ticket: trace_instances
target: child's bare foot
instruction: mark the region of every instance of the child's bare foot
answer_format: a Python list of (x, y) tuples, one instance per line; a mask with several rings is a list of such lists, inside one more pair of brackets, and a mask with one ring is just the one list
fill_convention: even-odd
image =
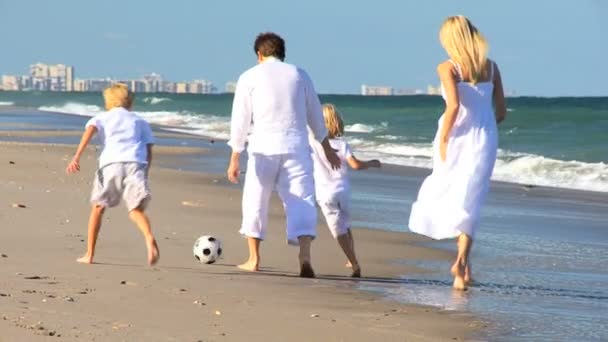
[(300, 277), (305, 278), (315, 278), (315, 274), (313, 269), (310, 263), (306, 261), (301, 264), (301, 268)]
[(158, 247), (155, 239), (153, 238), (148, 241), (147, 240), (148, 260), (148, 264), (151, 266), (155, 265), (158, 261), (160, 257), (160, 255)]
[(256, 272), (259, 271), (259, 262), (255, 260), (251, 260), (251, 259), (246, 262), (237, 266), (239, 269), (252, 272)]
[(356, 265), (352, 267), (353, 269), (353, 271), (351, 275), (352, 278), (360, 278), (361, 276), (361, 269), (359, 265)]
[(457, 260), (454, 264), (451, 269), (451, 272), (454, 277), (453, 287), (454, 289), (463, 291), (467, 289), (467, 285), (464, 279), (464, 272), (465, 266), (464, 266)]
[(78, 264), (79, 263), (92, 264), (93, 262), (93, 256), (87, 254), (77, 259)]

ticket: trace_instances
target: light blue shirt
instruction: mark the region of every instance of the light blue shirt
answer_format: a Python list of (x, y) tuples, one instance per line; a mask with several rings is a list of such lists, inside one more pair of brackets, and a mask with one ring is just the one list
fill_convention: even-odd
[(86, 127), (95, 126), (102, 145), (102, 151), (99, 157), (99, 169), (109, 164), (123, 162), (134, 162), (147, 164), (147, 145), (155, 143), (149, 123), (133, 112), (129, 111), (124, 108), (114, 108), (109, 111), (101, 113), (92, 118), (87, 122)]

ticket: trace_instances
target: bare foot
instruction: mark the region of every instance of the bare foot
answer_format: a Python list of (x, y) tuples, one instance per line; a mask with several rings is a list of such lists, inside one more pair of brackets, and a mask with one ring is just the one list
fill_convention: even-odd
[(315, 274), (313, 269), (310, 263), (308, 262), (304, 262), (301, 264), (301, 268), (300, 277), (307, 278), (315, 278)]
[(469, 285), (473, 283), (471, 268), (470, 264), (467, 264), (464, 271), (464, 277), (463, 277), (465, 284)]
[(248, 261), (244, 263), (237, 266), (239, 269), (252, 272), (256, 272), (259, 271), (259, 262), (254, 260), (248, 260)]
[(465, 267), (457, 261), (451, 268), (451, 272), (454, 277), (453, 287), (454, 289), (463, 291), (467, 289), (467, 285), (464, 279), (464, 269)]
[(357, 266), (353, 266), (353, 271), (351, 275), (352, 278), (360, 278), (361, 276), (361, 269), (359, 265), (355, 265)]
[(79, 263), (92, 264), (93, 262), (93, 256), (90, 256), (87, 254), (77, 259), (78, 264)]
[(151, 241), (147, 241), (148, 259), (148, 264), (151, 266), (155, 265), (158, 261), (160, 257), (160, 255), (158, 247), (155, 239), (152, 238)]
[(350, 268), (352, 268), (352, 264), (349, 260), (345, 265), (345, 267)]

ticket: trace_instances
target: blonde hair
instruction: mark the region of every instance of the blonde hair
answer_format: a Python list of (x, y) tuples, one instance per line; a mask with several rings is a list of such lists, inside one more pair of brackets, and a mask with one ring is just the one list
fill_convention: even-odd
[(120, 83), (116, 83), (109, 87), (104, 90), (103, 94), (105, 105), (106, 110), (110, 110), (117, 107), (122, 107), (127, 109), (131, 107), (134, 98), (134, 94), (129, 90), (127, 85)]
[(443, 23), (440, 30), (440, 41), (450, 58), (463, 67), (466, 74), (461, 77), (468, 78), (471, 83), (477, 83), (485, 77), (487, 77), (487, 58), (488, 46), (487, 42), (483, 36), (478, 30), (466, 17), (461, 15), (448, 17)]
[(328, 138), (332, 139), (338, 137), (342, 136), (344, 133), (344, 124), (339, 112), (333, 104), (323, 104), (323, 114), (326, 127), (328, 130)]

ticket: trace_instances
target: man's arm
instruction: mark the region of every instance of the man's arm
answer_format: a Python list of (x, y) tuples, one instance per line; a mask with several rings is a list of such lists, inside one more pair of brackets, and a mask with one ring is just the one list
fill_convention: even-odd
[(92, 125), (88, 125), (85, 130), (82, 136), (80, 143), (74, 156), (66, 168), (66, 172), (69, 174), (78, 172), (80, 169), (80, 159), (84, 151), (92, 138), (97, 131), (96, 126)]
[(247, 85), (242, 76), (239, 80), (235, 91), (232, 109), (231, 126), (230, 140), (228, 144), (232, 149), (229, 165), (227, 172), (228, 179), (234, 184), (238, 183), (238, 178), (240, 171), (240, 155), (245, 148), (246, 141), (251, 126), (252, 116), (251, 95)]
[(314, 88), (312, 81), (306, 73), (302, 70), (305, 80), (305, 89), (307, 117), (307, 122), (310, 129), (315, 140), (321, 143), (326, 157), (333, 169), (339, 169), (341, 165), (341, 161), (331, 146), (327, 137), (328, 132), (324, 120), (322, 107), (318, 96)]

